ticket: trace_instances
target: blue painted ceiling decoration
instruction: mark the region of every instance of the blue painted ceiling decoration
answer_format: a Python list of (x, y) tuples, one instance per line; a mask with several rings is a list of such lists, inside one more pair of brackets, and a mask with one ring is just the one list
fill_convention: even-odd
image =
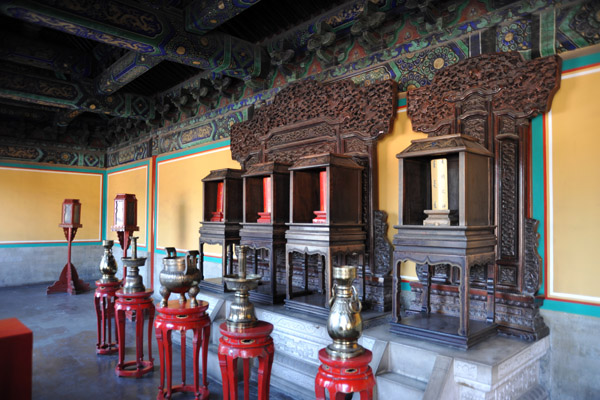
[(395, 79), (402, 92), (430, 84), (436, 72), (461, 60), (484, 53), (517, 51), (527, 58), (542, 57), (600, 43), (600, 2), (593, 0), (301, 0), (0, 0), (0, 158), (92, 166), (112, 166), (169, 151), (178, 150), (229, 137), (230, 125), (247, 119), (254, 109), (271, 102), (278, 90), (299, 79), (315, 79), (326, 83), (346, 78), (361, 86), (387, 79)]

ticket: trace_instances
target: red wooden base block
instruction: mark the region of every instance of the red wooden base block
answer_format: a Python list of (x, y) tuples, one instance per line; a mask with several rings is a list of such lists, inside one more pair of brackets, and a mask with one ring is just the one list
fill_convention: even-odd
[[(133, 377), (140, 378), (145, 374), (153, 370), (153, 363), (151, 341), (151, 336), (154, 317), (155, 309), (152, 299), (153, 289), (148, 289), (144, 292), (134, 293), (125, 293), (121, 289), (116, 292), (117, 299), (115, 305), (116, 324), (118, 335), (118, 341), (119, 361), (115, 369), (116, 376), (125, 377)], [(136, 336), (136, 361), (124, 362), (125, 352), (125, 316), (126, 312), (135, 312)], [(144, 310), (147, 310), (148, 318), (148, 360), (143, 360), (144, 356), (143, 351), (143, 336)]]
[[(89, 284), (78, 278), (78, 274), (76, 269), (71, 263), (67, 263), (63, 268), (60, 275), (59, 280), (47, 288), (47, 294), (60, 293), (65, 292), (71, 294), (80, 294), (90, 290)], [(70, 275), (71, 279), (68, 278), (69, 272), (69, 266), (70, 268)]]
[[(112, 343), (112, 323), (115, 318), (115, 307), (116, 292), (121, 286), (121, 281), (105, 283), (99, 281), (95, 281), (96, 286), (94, 302), (97, 319), (97, 336), (96, 353), (103, 355), (116, 353), (118, 350), (116, 342)], [(115, 333), (114, 338), (117, 339), (117, 328), (114, 324)]]
[[(211, 324), (210, 318), (205, 312), (208, 307), (208, 302), (200, 301), (198, 306), (192, 307), (189, 301), (181, 305), (176, 299), (168, 302), (168, 307), (157, 307), (158, 315), (155, 322), (155, 331), (158, 344), (160, 360), (160, 374), (161, 378), (157, 400), (170, 399), (173, 393), (180, 392), (193, 392), (196, 400), (204, 400), (209, 398), (207, 375), (207, 358)], [(171, 335), (173, 330), (181, 332), (181, 354), (182, 384), (172, 386), (172, 348)], [(185, 360), (186, 330), (193, 330), (193, 385), (186, 385), (186, 365)], [(200, 348), (202, 348), (202, 387), (199, 386), (199, 373), (198, 369)], [(165, 387), (165, 374), (166, 378), (166, 390)]]
[(29, 400), (32, 398), (32, 359), (33, 337), (32, 331), (23, 324), (17, 318), (1, 319), (0, 322), (0, 398), (10, 400), (10, 399)]
[(327, 353), (325, 347), (319, 351), (319, 358), (322, 363), (318, 371), (315, 381), (315, 391), (317, 400), (325, 400), (325, 390), (329, 391), (329, 400), (344, 400), (347, 393), (360, 393), (361, 400), (373, 399), (373, 389), (376, 382), (370, 367), (368, 364), (372, 359), (372, 355), (371, 351), (365, 349), (365, 352), (359, 356), (348, 359), (334, 359)]
[(237, 359), (242, 357), (244, 374), (244, 399), (249, 400), (250, 359), (255, 357), (259, 358), (258, 379), (258, 400), (269, 400), (269, 394), (271, 370), (274, 356), (274, 348), (273, 341), (270, 335), (273, 329), (273, 324), (259, 320), (256, 326), (239, 331), (229, 330), (226, 323), (220, 324), (220, 331), (222, 335), (219, 341), (218, 355), (222, 376), (224, 400), (238, 400), (237, 385)]

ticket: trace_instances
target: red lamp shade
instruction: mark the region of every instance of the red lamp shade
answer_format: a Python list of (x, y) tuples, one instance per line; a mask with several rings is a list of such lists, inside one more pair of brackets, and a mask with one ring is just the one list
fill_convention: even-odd
[(137, 223), (137, 200), (134, 194), (117, 194), (114, 200), (114, 223), (111, 229), (118, 232), (128, 231), (130, 232), (139, 230)]
[(78, 199), (64, 199), (62, 206), (62, 215), (61, 222), (58, 226), (65, 228), (78, 228), (83, 226), (80, 222), (81, 205)]

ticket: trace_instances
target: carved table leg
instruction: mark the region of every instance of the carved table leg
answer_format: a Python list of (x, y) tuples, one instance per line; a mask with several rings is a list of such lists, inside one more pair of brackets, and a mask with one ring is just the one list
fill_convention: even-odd
[(233, 274), (234, 273), (233, 268), (233, 256), (234, 244), (232, 243), (230, 243), (228, 247), (228, 254), (227, 261), (229, 269), (229, 274)]
[(166, 333), (166, 363), (166, 375), (167, 395), (166, 397), (170, 399), (172, 394), (172, 330), (167, 328)]
[(116, 322), (118, 334), (118, 346), (119, 360), (118, 364), (119, 368), (123, 368), (125, 353), (125, 314), (124, 310), (120, 309), (116, 311)]
[(227, 376), (225, 377), (229, 379), (229, 400), (238, 400), (237, 389), (238, 385), (237, 376), (237, 358), (232, 356), (227, 356)]
[[(222, 378), (223, 394), (223, 400), (229, 400), (229, 380), (227, 374), (227, 354), (222, 354), (221, 349), (219, 349), (218, 356), (219, 364), (221, 371)], [(202, 371), (204, 376), (206, 374), (205, 370)]]
[(182, 386), (185, 386), (186, 376), (186, 365), (185, 361), (186, 355), (186, 329), (184, 328), (180, 330), (180, 342), (181, 358), (182, 382)]
[(286, 299), (292, 299), (293, 295), (292, 288), (292, 258), (293, 252), (288, 252), (286, 248)]
[(392, 282), (392, 322), (397, 323), (401, 321), (401, 314), (400, 316), (401, 309), (401, 281), (400, 272), (401, 261), (394, 258), (392, 276), (393, 281)]
[(424, 277), (424, 283), (422, 287), (421, 310), (421, 314), (429, 315), (431, 311), (430, 302), (431, 285), (432, 277), (432, 266), (428, 264), (422, 264), (425, 276)]
[(204, 243), (201, 241), (200, 240), (199, 247), (199, 265), (200, 277), (200, 281), (203, 281), (204, 279), (204, 252), (203, 247), (204, 249)]
[(332, 274), (333, 262), (332, 253), (330, 247), (327, 250), (327, 257), (325, 258), (324, 269), (325, 273), (326, 289), (325, 293), (326, 295), (325, 302), (325, 306), (329, 309), (329, 301), (331, 297), (332, 283)]
[(157, 322), (157, 326), (155, 328), (155, 334), (157, 341), (159, 354), (160, 366), (160, 381), (159, 392), (163, 393), (165, 380), (165, 356), (164, 352), (165, 350), (163, 342), (163, 333), (162, 324), (159, 322)]
[(470, 262), (466, 259), (464, 265), (460, 266), (461, 275), (459, 287), (459, 300), (460, 314), (458, 334), (462, 336), (468, 336), (469, 328), (469, 288), (470, 266)]
[(207, 367), (207, 360), (208, 350), (210, 338), (211, 325), (209, 320), (202, 330), (202, 380), (204, 389), (206, 389), (208, 385), (207, 378), (208, 374)]
[(94, 298), (94, 303), (97, 319), (97, 341), (96, 348), (97, 350), (101, 348), (101, 343), (104, 343), (101, 339), (101, 325), (104, 329), (104, 325), (102, 321), (104, 317), (103, 316), (103, 312), (100, 307), (101, 297), (100, 297), (96, 294)]
[(152, 330), (155, 313), (155, 308), (153, 304), (148, 310), (148, 357), (149, 363), (153, 363), (152, 350), (151, 342)]
[(277, 246), (272, 246), (268, 249), (269, 255), (269, 259), (271, 279), (270, 283), (271, 287), (271, 297), (274, 304), (275, 302), (275, 298), (277, 294), (277, 282), (276, 278), (277, 272), (276, 274), (277, 268), (277, 255), (275, 250)]
[(491, 323), (495, 322), (495, 290), (496, 268), (496, 263), (492, 261), (488, 263), (486, 284), (487, 296), (487, 309), (486, 322)]

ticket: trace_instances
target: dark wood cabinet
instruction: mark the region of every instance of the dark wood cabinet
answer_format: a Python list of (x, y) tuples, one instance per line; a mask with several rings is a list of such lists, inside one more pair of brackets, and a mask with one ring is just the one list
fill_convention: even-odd
[[(254, 273), (263, 275), (258, 289), (250, 292), (251, 301), (273, 304), (283, 302), (285, 295), (285, 262), (283, 257), (285, 249), (285, 233), (289, 216), (290, 181), (288, 168), (291, 164), (272, 162), (252, 165), (243, 176), (244, 200), (242, 228), (240, 232), (241, 244), (245, 245), (254, 250), (254, 256), (249, 258), (254, 267)], [(266, 269), (261, 268), (261, 260), (268, 265)]]
[[(328, 306), (331, 295), (331, 274), (333, 265), (347, 262), (348, 256), (355, 256), (362, 271), (362, 279), (361, 288), (365, 288), (364, 258), (366, 235), (362, 221), (362, 167), (346, 155), (328, 153), (303, 157), (290, 167), (290, 217), (289, 228), (285, 235), (287, 241), (286, 248), (286, 308), (324, 316), (328, 315)], [(304, 255), (305, 261), (301, 266), (301, 270), (305, 277), (305, 286), (297, 293), (293, 285), (293, 253)], [(308, 255), (318, 255), (320, 265), (318, 290), (309, 290), (308, 279)]]
[[(397, 289), (394, 294), (391, 331), (464, 348), (471, 346), (495, 331), (494, 314), (495, 264), (495, 228), (492, 224), (492, 187), (493, 155), (473, 138), (462, 135), (446, 135), (413, 141), (409, 147), (397, 156), (399, 160), (399, 222), (394, 240), (394, 277), (399, 278), (400, 261), (412, 261), (421, 264), (421, 309), (403, 318), (400, 317), (400, 293)], [(440, 264), (446, 265), (451, 269), (457, 269), (459, 276), (459, 313), (457, 317), (431, 314), (430, 300), (433, 266)], [(487, 321), (470, 321), (469, 313), (470, 271), (476, 265), (484, 269), (487, 275)], [(444, 165), (442, 184), (435, 180), (432, 163), (442, 161)], [(439, 197), (435, 191), (443, 191), (445, 195), (444, 206), (434, 210), (434, 200)]]
[(240, 232), (243, 213), (242, 201), (243, 189), (242, 170), (232, 169), (212, 170), (203, 180), (203, 219), (199, 230), (200, 270), (204, 278), (204, 244), (218, 244), (222, 246), (222, 273), (221, 277), (201, 280), (200, 287), (213, 292), (222, 292), (226, 290), (222, 277), (233, 272), (233, 255), (234, 245), (240, 243)]

